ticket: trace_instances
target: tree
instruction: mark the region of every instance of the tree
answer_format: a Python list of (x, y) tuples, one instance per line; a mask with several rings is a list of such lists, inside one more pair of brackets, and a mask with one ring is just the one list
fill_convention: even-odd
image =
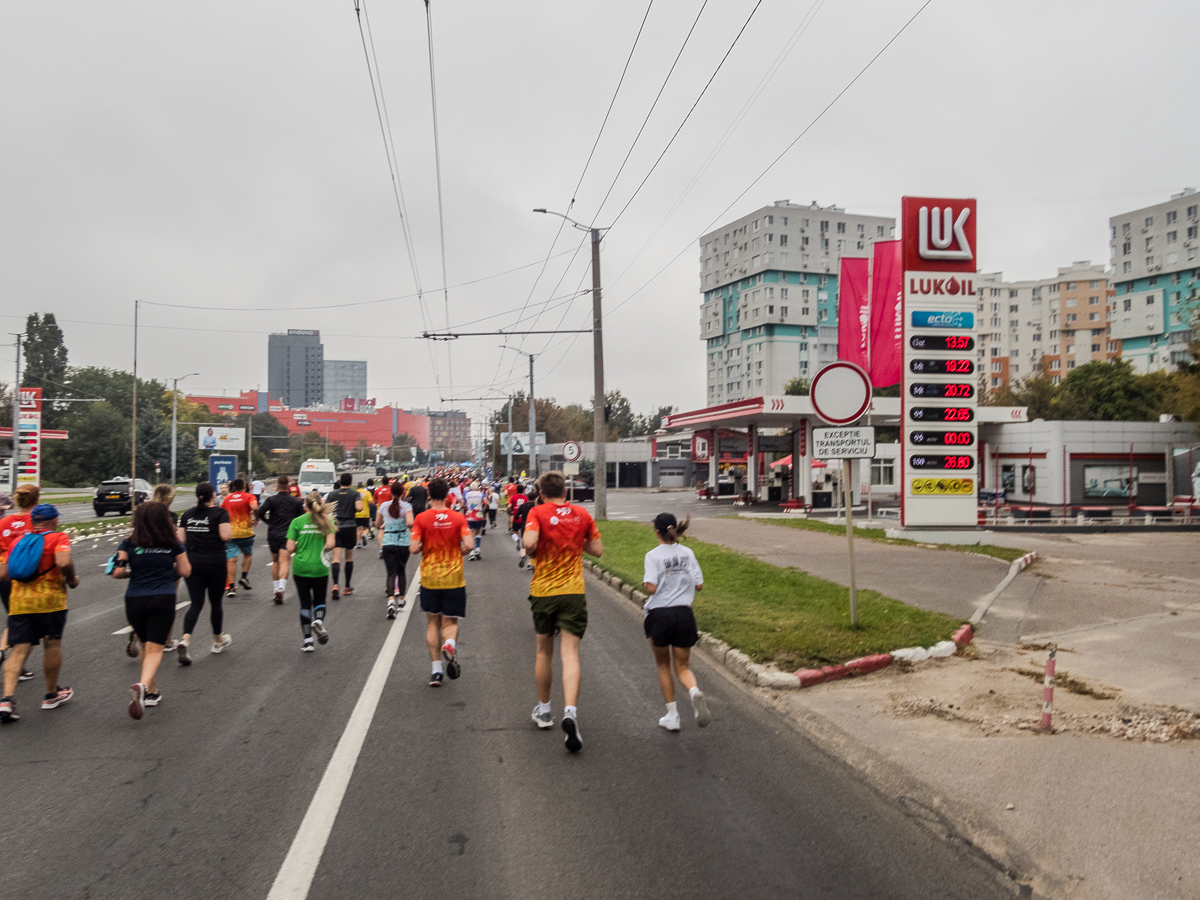
[[(62, 330), (57, 325), (55, 315), (48, 312), (41, 316), (35, 313), (27, 315), (25, 327), (25, 337), (22, 342), (24, 369), (21, 380), (24, 387), (40, 387), (44, 397), (59, 397), (65, 394), (68, 368), (67, 363), (68, 353), (63, 338)], [(58, 428), (64, 410), (56, 407), (43, 406), (43, 427)]]
[(802, 377), (794, 377), (785, 384), (784, 393), (787, 396), (808, 396), (810, 391), (810, 380)]
[(1043, 358), (1038, 372), (1016, 382), (988, 391), (983, 388), (983, 381), (981, 377), (980, 398), (981, 405), (994, 406), (1027, 406), (1029, 419), (1050, 419), (1058, 417), (1058, 412), (1055, 407), (1055, 399), (1059, 392), (1059, 386), (1055, 384), (1049, 375)]
[(617, 438), (633, 436), (637, 424), (637, 418), (633, 411), (629, 400), (618, 390), (612, 390), (605, 393), (606, 419), (610, 436), (615, 429)]
[(1131, 363), (1122, 359), (1115, 359), (1109, 362), (1091, 362), (1072, 370), (1064, 379), (1050, 405), (1055, 418), (1081, 420), (1145, 421), (1155, 419), (1158, 399), (1154, 381), (1134, 372)]

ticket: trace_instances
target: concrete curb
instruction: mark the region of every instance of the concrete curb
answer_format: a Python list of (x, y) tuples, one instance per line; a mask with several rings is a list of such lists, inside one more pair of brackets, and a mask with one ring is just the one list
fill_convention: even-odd
[(969, 621), (971, 625), (978, 625), (992, 604), (1007, 587), (1018, 574), (1034, 562), (1038, 556), (1038, 551), (1032, 551), (1011, 562), (1008, 574), (992, 592), (981, 600), (977, 606)]
[[(731, 672), (737, 678), (753, 686), (777, 689), (797, 689), (849, 677), (861, 676), (888, 667), (897, 659), (913, 663), (933, 658), (950, 656), (974, 640), (973, 626), (965, 623), (955, 633), (950, 641), (943, 641), (931, 648), (903, 648), (890, 653), (876, 654), (852, 660), (844, 664), (814, 669), (801, 670), (791, 673), (755, 663), (744, 653), (731, 647), (706, 632), (701, 632), (699, 645), (708, 656)], [(584, 570), (611, 587), (624, 597), (640, 607), (649, 599), (646, 594), (623, 582), (620, 578), (585, 559), (583, 563)], [(1015, 571), (1009, 576), (996, 593), (1015, 575)], [(1021, 558), (1034, 557), (1036, 552)]]

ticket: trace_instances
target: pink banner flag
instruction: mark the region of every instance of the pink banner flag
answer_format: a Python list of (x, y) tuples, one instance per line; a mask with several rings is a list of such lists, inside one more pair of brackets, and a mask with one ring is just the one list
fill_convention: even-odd
[(901, 380), (903, 351), (902, 345), (903, 305), (901, 298), (903, 283), (902, 241), (875, 242), (871, 278), (871, 316), (870, 365), (867, 369), (871, 376), (872, 387), (883, 387), (896, 384)]
[(868, 303), (868, 260), (864, 258), (851, 258), (843, 257), (840, 262), (840, 270), (838, 282), (838, 359), (855, 363), (865, 370), (869, 369), (868, 350), (870, 319), (870, 309)]

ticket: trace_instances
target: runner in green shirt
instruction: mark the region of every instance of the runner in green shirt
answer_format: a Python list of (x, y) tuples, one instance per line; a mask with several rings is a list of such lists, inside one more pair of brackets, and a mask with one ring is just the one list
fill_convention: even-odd
[(327, 551), (333, 549), (336, 529), (328, 518), (334, 506), (326, 503), (318, 491), (309, 494), (305, 502), (306, 513), (292, 520), (287, 531), (287, 551), (291, 559), (291, 566), (300, 602), (300, 622), (303, 635), (302, 652), (314, 652), (313, 632), (321, 644), (328, 643), (329, 635), (323, 621), (326, 611), (325, 597), (328, 584), (329, 569)]

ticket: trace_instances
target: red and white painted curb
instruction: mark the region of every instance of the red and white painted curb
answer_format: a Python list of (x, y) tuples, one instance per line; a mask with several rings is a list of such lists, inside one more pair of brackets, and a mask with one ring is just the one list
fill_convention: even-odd
[[(981, 602), (970, 622), (962, 625), (948, 641), (942, 641), (930, 648), (912, 647), (858, 658), (839, 665), (826, 666), (820, 669), (804, 669), (791, 673), (754, 663), (746, 654), (733, 648), (705, 632), (701, 632), (701, 645), (705, 651), (741, 679), (753, 685), (778, 689), (796, 689), (868, 674), (890, 666), (898, 660), (910, 663), (949, 656), (971, 643), (975, 636), (974, 627), (992, 602), (1017, 574), (1036, 559), (1037, 552), (1033, 551), (1012, 562), (1008, 575), (992, 593)], [(616, 576), (585, 560), (584, 568), (640, 606), (648, 598), (642, 592), (623, 582)]]

